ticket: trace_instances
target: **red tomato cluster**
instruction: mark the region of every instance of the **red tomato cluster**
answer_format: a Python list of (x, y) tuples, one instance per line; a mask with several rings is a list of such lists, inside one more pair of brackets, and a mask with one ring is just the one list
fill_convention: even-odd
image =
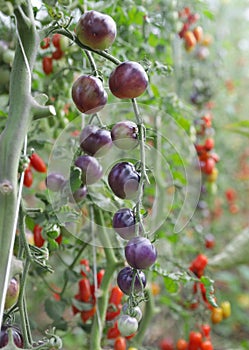
[(232, 188), (228, 188), (225, 192), (226, 200), (227, 200), (228, 208), (230, 212), (230, 213), (235, 214), (239, 212), (239, 207), (236, 202), (237, 198), (237, 194), (236, 190)]
[(52, 36), (52, 40), (49, 38), (51, 37), (45, 37), (40, 44), (41, 49), (44, 50), (49, 49), (51, 46), (51, 41), (52, 41), (53, 49), (52, 52), (51, 56), (44, 56), (42, 60), (42, 67), (45, 74), (48, 75), (52, 73), (53, 71), (53, 60), (57, 60), (61, 59), (64, 55), (64, 51), (62, 49), (61, 40), (63, 40), (63, 37), (59, 34), (57, 33)]
[[(33, 229), (34, 241), (35, 246), (40, 248), (41, 247), (44, 245), (45, 241), (45, 240), (42, 235), (42, 233), (43, 227), (36, 223)], [(62, 234), (60, 234), (55, 240), (59, 245), (61, 244), (62, 240)]]
[(209, 113), (205, 113), (201, 118), (197, 119), (196, 123), (197, 125), (196, 130), (198, 139), (195, 145), (196, 150), (198, 155), (201, 172), (207, 176), (207, 182), (215, 182), (218, 175), (218, 171), (215, 164), (219, 161), (219, 157), (214, 151), (215, 142), (212, 137), (208, 136), (210, 132), (212, 125), (212, 115)]
[(182, 11), (179, 12), (179, 17), (183, 22), (182, 28), (179, 32), (179, 37), (183, 39), (185, 43), (185, 47), (186, 51), (192, 51), (199, 43), (196, 53), (197, 58), (202, 60), (207, 58), (209, 51), (207, 47), (211, 42), (211, 37), (208, 35), (204, 35), (202, 26), (196, 25), (196, 23), (199, 19), (199, 15), (196, 13), (192, 13), (189, 7), (185, 7)]
[(213, 350), (214, 348), (212, 344), (210, 334), (211, 328), (209, 324), (204, 324), (200, 326), (200, 331), (190, 331), (189, 335), (187, 340), (183, 338), (179, 338), (176, 343), (176, 346), (171, 338), (167, 337), (163, 338), (160, 342), (158, 347), (162, 350)]
[(196, 276), (200, 278), (204, 273), (204, 271), (208, 263), (208, 258), (203, 254), (199, 254), (191, 263), (190, 268), (189, 266), (190, 271), (192, 271)]
[(36, 153), (33, 153), (30, 157), (30, 162), (28, 166), (25, 170), (24, 175), (24, 186), (29, 187), (31, 187), (33, 183), (33, 177), (32, 168), (41, 173), (45, 173), (47, 169), (46, 165), (42, 158)]

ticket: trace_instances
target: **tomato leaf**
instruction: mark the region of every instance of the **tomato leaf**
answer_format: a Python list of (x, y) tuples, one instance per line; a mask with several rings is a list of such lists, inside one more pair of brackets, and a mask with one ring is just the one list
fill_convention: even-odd
[(63, 301), (56, 301), (48, 298), (48, 299), (45, 300), (45, 305), (44, 303), (46, 313), (52, 320), (57, 321), (61, 320), (63, 312), (64, 312), (66, 305)]

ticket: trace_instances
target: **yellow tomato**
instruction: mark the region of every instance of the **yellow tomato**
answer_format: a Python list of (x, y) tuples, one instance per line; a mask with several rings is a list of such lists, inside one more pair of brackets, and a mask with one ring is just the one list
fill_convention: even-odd
[(156, 296), (157, 295), (159, 294), (161, 289), (158, 283), (154, 282), (152, 282), (151, 285), (151, 289), (152, 295)]
[(212, 323), (215, 324), (220, 323), (223, 319), (223, 311), (221, 307), (217, 307), (212, 309), (211, 318)]
[(223, 314), (223, 318), (227, 318), (230, 317), (231, 313), (231, 305), (229, 301), (223, 301), (221, 304), (221, 306)]

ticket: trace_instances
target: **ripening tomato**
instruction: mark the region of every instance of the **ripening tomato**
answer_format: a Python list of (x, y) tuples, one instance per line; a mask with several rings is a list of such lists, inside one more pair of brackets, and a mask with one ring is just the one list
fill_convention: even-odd
[(212, 344), (210, 340), (204, 340), (206, 341), (202, 342), (201, 346), (201, 350), (212, 350), (214, 349)]
[(54, 46), (55, 47), (59, 49), (60, 49), (60, 44), (61, 34), (57, 33), (55, 33), (52, 38), (52, 42)]
[(219, 172), (217, 168), (214, 167), (211, 173), (211, 175), (210, 173), (207, 177), (207, 181), (211, 183), (216, 181), (218, 177)]
[(181, 339), (178, 339), (176, 346), (177, 350), (187, 350), (188, 348), (188, 343), (185, 339), (179, 338)]
[(211, 318), (212, 323), (215, 324), (220, 323), (223, 319), (223, 311), (221, 307), (217, 307), (212, 309)]
[(223, 318), (227, 318), (230, 317), (231, 313), (231, 305), (229, 301), (223, 301), (220, 306), (221, 306), (221, 307), (223, 314)]
[(51, 74), (53, 70), (53, 61), (52, 57), (46, 56), (44, 57), (43, 57), (42, 61), (42, 65), (44, 73), (47, 75)]
[(50, 38), (49, 37), (45, 37), (41, 42), (40, 45), (41, 49), (47, 49), (50, 45)]
[(43, 173), (45, 173), (47, 169), (46, 165), (42, 158), (36, 153), (33, 153), (30, 157), (30, 163), (33, 168), (37, 171)]
[(23, 183), (25, 187), (31, 187), (33, 182), (33, 176), (30, 166), (27, 166), (29, 167), (25, 169), (24, 174), (24, 181)]
[(188, 51), (192, 50), (195, 47), (196, 43), (196, 39), (192, 31), (189, 30), (184, 33), (185, 47)]
[(42, 236), (42, 230), (43, 228), (37, 224), (34, 227), (33, 231), (34, 237), (34, 242), (35, 246), (40, 247), (42, 247), (45, 241), (43, 237)]
[(114, 350), (126, 350), (126, 339), (124, 337), (120, 336), (117, 338), (116, 339), (114, 343)]
[(193, 29), (193, 33), (195, 37), (197, 42), (200, 42), (202, 40), (203, 36), (203, 28), (200, 26), (198, 26)]
[(81, 301), (86, 302), (88, 302), (90, 299), (92, 294), (91, 292), (91, 288), (89, 279), (85, 278), (82, 278), (79, 282), (79, 292)]
[(122, 307), (122, 305), (120, 304), (113, 306), (108, 306), (106, 314), (106, 320), (109, 321), (113, 320), (114, 319), (120, 314)]
[(123, 292), (121, 290), (118, 286), (114, 286), (113, 288), (112, 286), (111, 293), (109, 299), (109, 304), (114, 304), (116, 306), (120, 304), (123, 296)]

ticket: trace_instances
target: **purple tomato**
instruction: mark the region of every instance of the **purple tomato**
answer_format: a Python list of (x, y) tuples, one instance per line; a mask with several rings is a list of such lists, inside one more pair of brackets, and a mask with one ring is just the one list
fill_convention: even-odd
[(54, 192), (56, 192), (60, 191), (65, 184), (65, 178), (62, 174), (53, 172), (48, 175), (47, 176), (45, 180), (46, 185), (48, 189)]
[(157, 257), (157, 253), (155, 248), (152, 244), (148, 238), (142, 237), (138, 236), (140, 237), (135, 237), (130, 240), (127, 244), (125, 248), (125, 254), (127, 261), (129, 265), (136, 269), (145, 269), (149, 267), (155, 262)]
[(108, 177), (108, 182), (111, 188), (115, 195), (122, 199), (134, 199), (137, 195), (139, 188), (140, 176), (136, 170), (133, 164), (129, 162), (120, 162), (115, 165), (111, 170)]
[(111, 134), (112, 139), (115, 146), (121, 149), (128, 150), (132, 149), (138, 145), (138, 128), (136, 124), (134, 122), (130, 121), (121, 121), (116, 124), (112, 127)]
[(75, 161), (75, 166), (76, 166), (82, 170), (82, 174), (81, 177), (83, 184), (90, 185), (96, 182), (101, 178), (103, 174), (102, 167), (99, 163), (97, 159), (91, 156), (87, 155), (82, 155), (84, 156), (79, 156)]
[(132, 210), (128, 208), (121, 208), (114, 214), (113, 219), (113, 227), (114, 229), (123, 239), (128, 240), (134, 237), (135, 235), (136, 230), (135, 223), (135, 219), (134, 214)]
[(23, 338), (21, 332), (18, 327), (13, 325), (14, 326), (8, 325), (3, 325), (1, 329), (0, 336), (0, 348), (1, 348), (5, 347), (8, 343), (9, 339), (8, 333), (8, 329), (11, 329), (14, 343), (18, 348), (23, 348)]
[(118, 273), (117, 279), (117, 283), (120, 289), (127, 295), (129, 295), (132, 291), (132, 283), (134, 274), (135, 274), (134, 287), (133, 293), (137, 293), (142, 292), (144, 288), (146, 285), (146, 279), (145, 274), (141, 271), (137, 271), (128, 266), (124, 268)]
[(87, 125), (82, 131), (80, 135), (80, 146), (83, 151), (91, 156), (100, 157), (104, 155), (109, 151), (112, 146), (112, 140), (110, 131), (105, 129), (102, 129), (94, 125)]

